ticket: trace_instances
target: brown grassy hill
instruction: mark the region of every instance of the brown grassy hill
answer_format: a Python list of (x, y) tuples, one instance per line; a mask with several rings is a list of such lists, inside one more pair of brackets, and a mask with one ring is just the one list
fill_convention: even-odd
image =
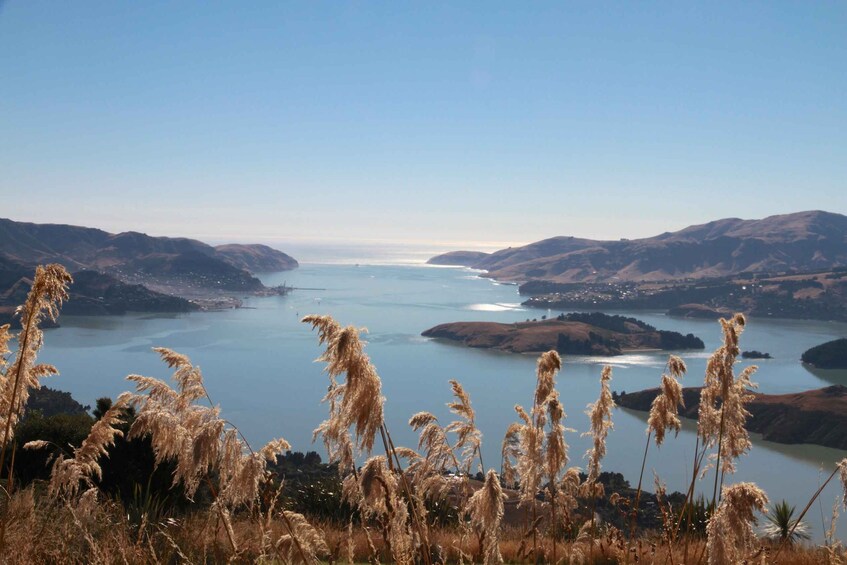
[[(599, 241), (569, 237), (557, 237), (518, 247), (501, 250), (481, 258), (469, 261), (468, 266), (487, 270), (490, 277), (508, 281), (544, 280), (559, 282), (631, 281), (718, 277), (747, 272), (774, 272), (819, 270), (847, 266), (847, 216), (820, 211), (808, 211), (770, 217), (759, 220), (723, 219), (644, 239), (609, 241)], [(440, 264), (444, 256), (432, 258), (431, 263)]]
[(470, 347), (495, 349), (519, 353), (536, 353), (554, 349), (563, 354), (588, 355), (618, 355), (628, 350), (704, 349), (703, 342), (691, 334), (684, 336), (676, 332), (661, 331), (635, 319), (594, 313), (561, 316), (556, 319), (516, 323), (472, 322), (460, 322), (441, 324), (423, 332), (422, 336), (456, 341)]
[(215, 247), (215, 255), (236, 267), (253, 273), (260, 272), (275, 272), (289, 270), (299, 267), (298, 262), (289, 255), (265, 245), (255, 244), (228, 244)]

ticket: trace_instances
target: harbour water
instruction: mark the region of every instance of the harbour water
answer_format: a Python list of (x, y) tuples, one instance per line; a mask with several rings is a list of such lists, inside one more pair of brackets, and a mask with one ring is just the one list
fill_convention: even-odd
[[(439, 323), (464, 320), (517, 321), (560, 313), (522, 308), (516, 286), (497, 284), (468, 269), (410, 265), (305, 264), (295, 271), (260, 276), (267, 285), (286, 283), (299, 289), (284, 297), (247, 298), (242, 309), (174, 315), (131, 315), (111, 317), (61, 317), (62, 328), (47, 331), (41, 360), (55, 364), (62, 373), (47, 385), (70, 392), (83, 404), (93, 404), (97, 396), (115, 396), (130, 387), (123, 377), (133, 372), (167, 379), (169, 372), (150, 349), (156, 345), (171, 348), (188, 355), (202, 368), (212, 399), (221, 405), (225, 417), (237, 425), (254, 445), (281, 435), (297, 450), (323, 450), (311, 441), (312, 430), (325, 418), (326, 407), (319, 402), (328, 386), (322, 364), (313, 362), (321, 351), (309, 326), (298, 321), (306, 314), (331, 314), (343, 323), (367, 328), (367, 350), (382, 379), (387, 422), (397, 444), (414, 446), (417, 440), (405, 422), (414, 413), (423, 409), (435, 413), (443, 423), (449, 422), (450, 378), (459, 380), (470, 394), (484, 438), (483, 451), (487, 464), (499, 466), (501, 440), (508, 424), (515, 420), (514, 404), (530, 404), (535, 384), (535, 357), (462, 347), (421, 337), (420, 332)], [(752, 318), (741, 339), (742, 348), (772, 353), (775, 359), (758, 361), (759, 369), (754, 378), (763, 393), (783, 393), (807, 390), (847, 381), (847, 374), (809, 371), (799, 363), (801, 352), (812, 346), (847, 334), (847, 324)], [(566, 425), (578, 432), (568, 434), (571, 465), (584, 466), (589, 439), (578, 434), (589, 429), (585, 406), (597, 398), (602, 364), (613, 365), (612, 390), (630, 391), (657, 386), (668, 353), (647, 352), (607, 358), (567, 357), (557, 383), (568, 417)], [(818, 446), (777, 444), (754, 439), (754, 448), (738, 462), (738, 471), (726, 481), (757, 481), (775, 502), (783, 499), (802, 507), (835, 463), (847, 453)], [(646, 414), (617, 409), (603, 468), (623, 473), (632, 483), (637, 482), (645, 440)], [(651, 485), (654, 471), (670, 490), (684, 490), (690, 476), (695, 436), (688, 422), (677, 438), (669, 437), (660, 450), (651, 447), (645, 479)], [(680, 352), (689, 369), (683, 386), (700, 386), (708, 353), (720, 344), (720, 328), (715, 321), (674, 319), (659, 312), (621, 312), (663, 329), (695, 334), (706, 342), (706, 351)], [(840, 487), (834, 484), (822, 495), (822, 505), (806, 517), (817, 539), (821, 537)], [(702, 481), (703, 489), (711, 491), (711, 479)]]

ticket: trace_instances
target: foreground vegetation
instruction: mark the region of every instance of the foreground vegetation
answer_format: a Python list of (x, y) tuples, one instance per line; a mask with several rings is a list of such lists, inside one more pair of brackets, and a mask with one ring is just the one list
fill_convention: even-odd
[[(413, 414), (408, 423), (420, 436), (416, 450), (395, 445), (383, 412), (380, 378), (367, 356), (357, 327), (343, 327), (327, 315), (304, 318), (317, 331), (330, 384), (326, 395), (329, 417), (314, 431), (326, 447), (331, 467), (322, 466), (316, 453), (297, 457), (283, 438), (255, 448), (225, 419), (205, 388), (200, 370), (185, 356), (165, 348), (156, 350), (173, 372), (173, 384), (140, 375), (126, 377), (136, 388), (113, 401), (100, 400), (92, 418), (83, 412), (65, 417), (24, 414), (31, 392), (56, 368), (35, 362), (44, 338), (39, 327), (44, 319), (55, 320), (71, 280), (61, 266), (39, 267), (26, 302), (19, 311), (21, 328), (12, 362), (9, 326), (0, 327), (0, 469), (4, 475), (0, 501), (0, 560), (13, 563), (54, 562), (82, 563), (225, 562), (314, 563), (319, 561), (423, 563), (458, 562), (643, 563), (842, 563), (846, 555), (833, 535), (838, 506), (833, 509), (832, 526), (824, 547), (803, 546), (805, 514), (836, 473), (847, 482), (847, 459), (839, 463), (799, 514), (783, 503), (775, 503), (766, 528), (756, 534), (756, 514), (768, 512), (769, 498), (755, 483), (730, 483), (740, 457), (752, 447), (745, 428), (753, 367), (733, 373), (745, 320), (740, 314), (721, 322), (725, 342), (710, 358), (700, 399), (694, 460), (684, 463), (693, 473), (686, 493), (666, 494), (659, 476), (654, 479), (655, 494), (644, 493), (643, 472), (652, 444), (659, 446), (680, 427), (682, 360), (671, 355), (649, 417), (641, 476), (635, 490), (601, 470), (612, 419), (611, 367), (601, 370), (599, 399), (588, 407), (592, 443), (585, 471), (569, 465), (566, 416), (555, 382), (562, 360), (554, 350), (539, 356), (536, 387), (528, 409), (516, 404), (516, 422), (507, 429), (497, 466), (482, 443), (471, 401), (459, 382), (451, 381), (453, 422), (442, 424), (429, 411)], [(49, 458), (49, 472), (40, 466)]]

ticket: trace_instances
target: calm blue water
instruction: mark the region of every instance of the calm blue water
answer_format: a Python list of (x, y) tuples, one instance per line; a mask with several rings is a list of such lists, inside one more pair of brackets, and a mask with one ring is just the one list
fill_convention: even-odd
[[(535, 384), (535, 357), (472, 349), (422, 338), (420, 332), (439, 323), (463, 320), (513, 321), (559, 313), (523, 309), (515, 286), (496, 284), (467, 269), (408, 266), (303, 265), (296, 271), (262, 276), (266, 284), (286, 283), (303, 289), (285, 297), (250, 298), (240, 310), (179, 315), (130, 315), (119, 317), (62, 317), (60, 329), (47, 331), (42, 361), (56, 364), (62, 374), (49, 382), (49, 386), (69, 391), (81, 402), (92, 404), (98, 396), (115, 396), (129, 387), (123, 377), (133, 372), (167, 379), (169, 373), (150, 347), (167, 346), (190, 356), (203, 370), (212, 398), (255, 445), (281, 435), (298, 450), (323, 449), (311, 443), (311, 431), (324, 419), (327, 408), (319, 403), (328, 386), (322, 365), (313, 361), (321, 352), (311, 329), (298, 321), (307, 313), (330, 314), (342, 322), (369, 328), (367, 349), (382, 379), (387, 422), (397, 444), (412, 445), (417, 442), (406, 423), (411, 414), (426, 409), (448, 423), (449, 379), (458, 379), (469, 391), (485, 441), (483, 451), (486, 463), (499, 465), (500, 442), (507, 426), (514, 418), (513, 404), (530, 404)], [(742, 348), (771, 352), (777, 358), (761, 362), (755, 379), (764, 393), (782, 393), (812, 389), (847, 380), (843, 373), (814, 375), (799, 364), (799, 356), (806, 348), (847, 334), (847, 325), (823, 322), (751, 319), (742, 338)], [(820, 467), (828, 469), (847, 452), (813, 446), (790, 446), (757, 441), (751, 453), (740, 460), (738, 473), (727, 481), (756, 480), (775, 501), (784, 498), (801, 508), (817, 487)], [(598, 396), (601, 364), (610, 362), (614, 366), (613, 389), (632, 391), (657, 385), (668, 354), (647, 353), (610, 358), (568, 357), (557, 383), (572, 427), (583, 433), (589, 426), (584, 407)], [(645, 438), (645, 415), (617, 409), (603, 468), (622, 472), (633, 483), (637, 482)], [(691, 425), (676, 438), (669, 438), (659, 452), (652, 446), (645, 480), (651, 484), (653, 468), (672, 491), (686, 488), (695, 440)], [(681, 353), (690, 369), (684, 386), (700, 386), (708, 352), (719, 346), (720, 334), (717, 322), (668, 318), (661, 313), (627, 313), (660, 328), (695, 334), (706, 342), (707, 352)], [(570, 433), (571, 464), (582, 466), (589, 439)], [(823, 512), (828, 517), (839, 488), (832, 486), (823, 497)], [(819, 508), (808, 517), (817, 534), (822, 530)], [(711, 492), (711, 477), (702, 484)]]

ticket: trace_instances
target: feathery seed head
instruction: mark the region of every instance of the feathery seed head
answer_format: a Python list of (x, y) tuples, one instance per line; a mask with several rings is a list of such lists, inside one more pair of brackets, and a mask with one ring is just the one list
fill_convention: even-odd
[(648, 419), (648, 433), (653, 432), (657, 446), (662, 444), (665, 436), (666, 430), (671, 427), (677, 434), (681, 428), (681, 421), (678, 415), (679, 407), (684, 406), (682, 394), (682, 388), (672, 369), (671, 376), (663, 374), (660, 394), (653, 401)]
[(843, 504), (846, 509), (847, 507), (847, 458), (843, 458), (837, 465), (839, 470), (840, 479), (842, 484), (843, 494)]
[(554, 350), (550, 350), (540, 356), (537, 362), (537, 382), (535, 395), (533, 412), (541, 411), (545, 402), (555, 386), (555, 374), (561, 367), (561, 359), (558, 353)]
[(475, 414), (469, 396), (458, 381), (452, 380), (450, 382), (456, 401), (447, 404), (452, 413), (456, 414), (460, 419), (452, 422), (443, 429), (445, 433), (456, 433), (455, 449), (461, 450), (462, 460), (462, 465), (466, 472), (470, 473), (472, 462), (480, 450), (482, 437), (481, 433), (475, 425)]
[(282, 535), (276, 542), (277, 549), (283, 553), (288, 563), (298, 563), (303, 562), (304, 554), (308, 562), (315, 563), (319, 562), (321, 557), (329, 555), (330, 550), (321, 531), (309, 523), (307, 519), (301, 514), (290, 511), (282, 510), (287, 533)]
[(503, 440), (501, 449), (502, 467), (503, 465), (502, 476), (507, 485), (513, 484), (516, 480), (516, 475), (517, 471), (512, 462), (520, 456), (520, 437), (523, 426), (517, 423), (512, 423), (509, 426)]
[(744, 425), (749, 414), (745, 406), (753, 397), (748, 389), (757, 386), (749, 379), (757, 367), (753, 366), (745, 368), (736, 378), (733, 368), (739, 353), (738, 338), (745, 326), (746, 322), (742, 314), (738, 314), (729, 320), (721, 319), (724, 342), (712, 355), (708, 362), (698, 413), (698, 432), (706, 446), (713, 446), (719, 443), (722, 472), (733, 472), (735, 468), (735, 459), (749, 449), (751, 445), (747, 431)]
[(426, 411), (422, 411), (413, 415), (408, 422), (411, 427), (416, 431), (422, 427), (434, 422), (437, 422), (437, 418), (432, 414)]
[(92, 478), (102, 479), (102, 470), (98, 462), (101, 455), (107, 455), (107, 448), (114, 444), (115, 438), (123, 436), (123, 432), (113, 426), (124, 422), (122, 418), (129, 403), (129, 393), (123, 393), (109, 409), (92, 427), (89, 434), (79, 447), (74, 450), (73, 458), (60, 458), (55, 461), (52, 469), (49, 490), (50, 495), (55, 497), (63, 495), (69, 498), (75, 497), (79, 490), (80, 482), (84, 481), (87, 485), (92, 486)]
[(670, 355), (668, 362), (668, 369), (672, 376), (678, 379), (681, 379), (687, 371), (687, 368), (683, 360), (679, 357), (674, 355)]
[[(14, 361), (0, 380), (0, 427), (7, 429), (9, 441), (13, 436), (14, 430), (24, 411), (31, 389), (40, 387), (40, 378), (58, 373), (54, 366), (48, 365), (35, 365), (36, 357), (43, 343), (43, 333), (39, 326), (45, 315), (55, 322), (63, 301), (68, 299), (67, 287), (74, 281), (62, 265), (37, 266), (33, 282), (24, 304), (17, 309), (16, 314), (20, 316), (20, 322), (23, 330), (18, 337), (19, 347)], [(4, 356), (8, 351), (7, 345), (11, 337), (8, 324), (0, 328), (0, 369), (6, 367), (7, 362)]]
[(10, 330), (10, 324), (5, 324), (0, 326), (0, 375), (2, 375), (2, 370), (6, 367), (7, 363), (5, 356), (10, 353), (8, 346), (9, 341), (14, 338)]
[(23, 448), (29, 450), (35, 450), (45, 448), (50, 446), (52, 444), (48, 441), (42, 440), (34, 440), (24, 444)]
[(739, 483), (723, 488), (721, 502), (707, 524), (707, 550), (710, 565), (717, 565), (729, 563), (736, 563), (743, 559), (755, 540), (755, 534), (752, 527), (755, 522), (754, 511), (767, 512), (768, 496), (754, 483)]
[[(343, 440), (344, 430), (354, 427), (359, 448), (368, 453), (372, 450), (375, 434), (383, 423), (383, 407), (384, 399), (381, 394), (381, 381), (364, 350), (364, 344), (359, 336), (360, 330), (352, 326), (342, 328), (331, 316), (307, 316), (303, 320), (319, 331), (319, 343), (326, 345), (325, 353), (318, 359), (327, 363), (326, 371), (330, 377), (330, 389), (324, 400), (330, 402), (330, 418), (315, 431), (322, 435), (330, 447)], [(335, 379), (342, 374), (346, 375), (345, 383), (338, 385)], [(334, 449), (330, 449), (331, 458)]]
[(484, 565), (497, 564), (504, 562), (499, 549), (500, 525), (504, 514), (504, 504), (505, 496), (502, 490), (498, 476), (494, 470), (489, 470), (486, 476), (484, 485), (471, 496), (467, 503), (465, 511), (470, 517), (471, 523), (484, 533), (483, 548)]
[(606, 439), (609, 432), (613, 427), (611, 413), (615, 405), (610, 388), (610, 381), (612, 377), (612, 368), (607, 364), (603, 369), (601, 375), (601, 391), (598, 400), (594, 403), (588, 405), (586, 413), (590, 418), (590, 424), (591, 430), (582, 435), (591, 435), (593, 439), (593, 446), (585, 453), (589, 460), (588, 471), (588, 478), (586, 482), (591, 483), (595, 482), (599, 476), (601, 465), (601, 461), (606, 452)]

